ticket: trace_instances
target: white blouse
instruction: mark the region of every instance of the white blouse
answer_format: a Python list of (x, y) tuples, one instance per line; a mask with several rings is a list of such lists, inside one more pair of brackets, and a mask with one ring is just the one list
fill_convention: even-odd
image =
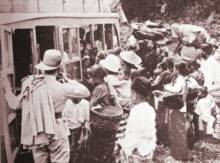
[(137, 149), (140, 155), (145, 156), (152, 153), (155, 150), (156, 146), (156, 127), (155, 129), (156, 124), (155, 120), (156, 116), (155, 111), (147, 102), (143, 102), (134, 106), (131, 110), (130, 114), (128, 118), (127, 123), (125, 134), (125, 136), (123, 139), (119, 140), (119, 143), (127, 156), (131, 155), (134, 150)]

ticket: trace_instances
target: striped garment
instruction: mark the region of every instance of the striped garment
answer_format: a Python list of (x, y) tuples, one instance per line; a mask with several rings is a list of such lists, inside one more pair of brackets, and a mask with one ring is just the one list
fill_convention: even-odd
[(125, 137), (125, 133), (127, 122), (127, 120), (128, 114), (124, 113), (120, 122), (119, 128), (117, 130), (116, 135), (116, 139), (115, 144), (118, 144), (118, 140), (124, 138)]

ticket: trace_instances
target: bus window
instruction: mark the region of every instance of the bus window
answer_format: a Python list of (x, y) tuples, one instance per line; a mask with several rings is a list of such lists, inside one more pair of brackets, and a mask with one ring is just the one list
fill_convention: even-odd
[(79, 57), (80, 56), (79, 53), (79, 42), (78, 33), (78, 29), (76, 28), (71, 28), (70, 35), (70, 37), (72, 45), (70, 49), (71, 50), (70, 53), (71, 57)]
[(103, 50), (104, 46), (103, 47), (104, 43), (103, 45), (104, 40), (103, 35), (103, 25), (101, 24), (97, 24), (99, 25), (94, 25), (93, 31), (94, 33), (94, 47), (98, 49), (99, 50)]
[(63, 35), (63, 48), (65, 49), (63, 49), (65, 52), (69, 54), (70, 50), (69, 52), (69, 36), (68, 38), (70, 31), (69, 29), (63, 29), (62, 33)]
[(78, 29), (77, 28), (67, 27), (69, 28), (64, 28), (62, 29), (63, 41), (63, 49), (68, 55), (69, 53), (69, 57), (71, 58), (75, 57), (79, 57), (79, 51), (78, 47), (79, 47)]
[(113, 48), (112, 42), (113, 44), (112, 39), (112, 24), (105, 24), (105, 49), (107, 49), (108, 50)]
[(88, 25), (90, 26), (85, 26), (81, 27), (84, 28), (85, 32), (84, 38), (83, 38), (86, 42), (87, 44), (91, 44), (92, 45), (94, 35), (92, 35), (92, 25)]
[(10, 53), (9, 49), (10, 51), (9, 46), (10, 41), (9, 38), (10, 40), (9, 36), (10, 38), (10, 33), (5, 31), (4, 34), (5, 41), (4, 39), (5, 45), (5, 49), (4, 53), (7, 54), (4, 56), (7, 56), (6, 61), (5, 59), (6, 65), (7, 70), (9, 70), (13, 68), (13, 64), (11, 58), (10, 59), (10, 54), (8, 53)]
[(70, 79), (75, 79), (80, 80), (81, 78), (81, 68), (80, 53), (79, 49), (80, 45), (79, 46), (80, 40), (80, 35), (83, 37), (83, 30), (81, 30), (81, 34), (80, 33), (80, 31), (78, 28), (70, 27), (64, 27), (63, 29), (62, 27), (63, 44), (63, 48), (64, 52), (66, 52), (68, 56), (67, 57), (72, 60), (70, 63), (66, 63), (65, 66), (65, 71)]
[(113, 24), (113, 31), (112, 29), (113, 35), (113, 48), (118, 48), (119, 46), (119, 39), (117, 31), (115, 26)]
[(43, 58), (44, 52), (48, 49), (54, 49), (55, 47), (54, 35), (55, 27), (53, 26), (38, 26), (37, 25), (36, 30), (37, 43), (39, 47), (40, 57), (41, 61)]
[(92, 32), (92, 26), (90, 25), (88, 26), (84, 26), (80, 27), (79, 31), (80, 39), (80, 47), (81, 57), (84, 57), (85, 55), (89, 55), (91, 54), (93, 38), (92, 34), (91, 30)]
[(78, 80), (82, 79), (81, 74), (81, 68), (80, 61), (76, 61), (65, 65), (66, 71), (66, 73), (69, 75), (67, 76), (71, 79), (75, 79)]

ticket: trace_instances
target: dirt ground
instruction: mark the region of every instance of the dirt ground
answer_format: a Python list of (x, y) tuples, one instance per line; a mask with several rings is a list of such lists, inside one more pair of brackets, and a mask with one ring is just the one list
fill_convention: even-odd
[(170, 151), (168, 147), (165, 148), (165, 147), (158, 146), (155, 152), (154, 161), (156, 163), (219, 163), (220, 161), (220, 140), (217, 140), (213, 138), (205, 138), (195, 143), (193, 150), (190, 150), (189, 153), (189, 157), (193, 157), (194, 161), (188, 161), (186, 162), (178, 161), (172, 158), (171, 154), (170, 156)]

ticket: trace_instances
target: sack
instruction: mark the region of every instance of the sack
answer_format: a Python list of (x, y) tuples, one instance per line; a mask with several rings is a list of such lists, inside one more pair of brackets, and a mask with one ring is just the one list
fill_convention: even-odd
[(169, 95), (171, 96), (164, 97), (163, 101), (166, 106), (170, 109), (176, 110), (180, 110), (184, 105), (183, 95)]

